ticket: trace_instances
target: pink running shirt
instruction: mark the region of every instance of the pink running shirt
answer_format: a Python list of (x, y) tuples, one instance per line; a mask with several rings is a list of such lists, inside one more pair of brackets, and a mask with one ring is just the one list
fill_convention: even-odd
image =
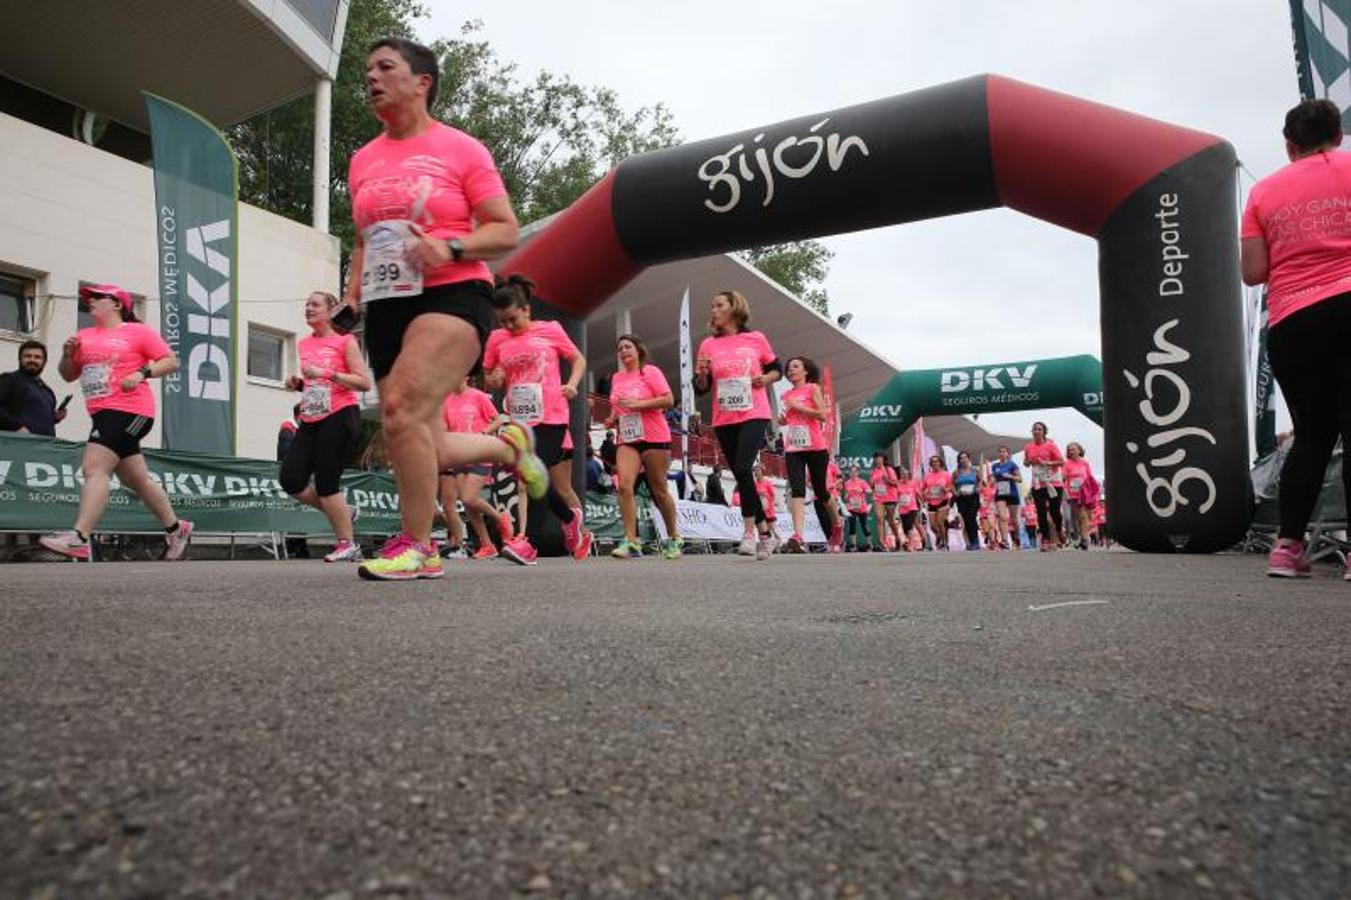
[(616, 429), (619, 444), (645, 443), (670, 443), (671, 435), (663, 410), (651, 408), (630, 412), (622, 407), (625, 400), (648, 400), (672, 392), (660, 368), (652, 365), (643, 365), (640, 371), (621, 370), (612, 375), (610, 399), (613, 412), (618, 420)]
[(1049, 485), (1057, 487), (1063, 485), (1063, 475), (1060, 466), (1049, 467), (1052, 462), (1063, 461), (1064, 457), (1056, 443), (1048, 439), (1041, 444), (1030, 442), (1024, 448), (1024, 464), (1033, 468), (1033, 489)]
[(870, 470), (869, 480), (873, 488), (873, 502), (888, 503), (896, 502), (896, 490), (891, 482), (898, 481), (895, 471), (890, 465)]
[(1257, 183), (1251, 190), (1242, 220), (1241, 237), (1248, 238), (1263, 237), (1267, 246), (1269, 262), (1269, 324), (1273, 327), (1291, 314), (1327, 298), (1351, 290), (1351, 154), (1337, 151), (1314, 154), (1293, 162)]
[(764, 373), (763, 367), (777, 358), (765, 336), (760, 331), (747, 331), (729, 335), (722, 335), (705, 338), (699, 346), (696, 358), (708, 358), (711, 364), (713, 427), (770, 419), (770, 408), (765, 389), (751, 385), (751, 378)]
[[(473, 232), (473, 208), (485, 201), (508, 196), (489, 151), (476, 138), (438, 122), (420, 134), (399, 141), (382, 134), (365, 145), (351, 158), (348, 181), (357, 232), (381, 221), (409, 220), (422, 227), (429, 236), (447, 240)], [(492, 281), (492, 274), (484, 261), (452, 262), (423, 271), (424, 287), (474, 280)]]
[(75, 361), (80, 367), (80, 381), (88, 412), (92, 414), (104, 410), (115, 410), (151, 418), (155, 417), (155, 398), (148, 381), (143, 381), (130, 391), (124, 391), (120, 383), (144, 365), (155, 362), (171, 354), (171, 350), (157, 331), (142, 323), (125, 322), (114, 328), (91, 327), (78, 330), (80, 342)]
[(945, 505), (951, 498), (953, 491), (952, 474), (947, 471), (928, 471), (922, 481), (923, 492), (927, 504), (935, 507)]
[(896, 491), (897, 512), (903, 514), (917, 510), (921, 492), (921, 485), (913, 479), (901, 481)]
[(569, 420), (568, 401), (561, 392), (560, 359), (574, 359), (581, 353), (557, 321), (533, 321), (523, 333), (515, 334), (504, 328), (495, 329), (489, 336), (484, 353), (483, 367), (487, 372), (501, 367), (505, 374), (504, 411), (514, 421), (532, 426), (540, 424), (567, 424)]
[(477, 389), (468, 387), (458, 394), (453, 392), (448, 394), (443, 405), (443, 419), (447, 432), (458, 433), (480, 434), (493, 422), (497, 419), (499, 414), (490, 396), (486, 393)]
[(1088, 478), (1091, 473), (1091, 468), (1087, 460), (1082, 459), (1076, 460), (1066, 459), (1063, 466), (1062, 470), (1067, 496), (1073, 500), (1081, 499)]
[[(828, 449), (823, 430), (823, 422), (800, 412), (787, 407), (785, 402), (785, 424), (783, 432), (784, 449), (786, 453), (824, 450)], [(815, 409), (814, 385), (805, 382), (801, 387), (793, 388), (784, 393), (784, 401), (790, 400)]]
[[(341, 410), (358, 404), (358, 393), (335, 380), (332, 375), (350, 372), (346, 358), (346, 349), (349, 344), (356, 345), (356, 335), (335, 333), (324, 337), (310, 335), (300, 340), (298, 346), (303, 384), (300, 417), (302, 422), (320, 421)], [(303, 373), (311, 365), (331, 373), (326, 377), (315, 379), (304, 377)]]
[(869, 483), (860, 478), (850, 478), (843, 483), (844, 496), (846, 507), (851, 513), (863, 514), (867, 512), (869, 507), (868, 501)]

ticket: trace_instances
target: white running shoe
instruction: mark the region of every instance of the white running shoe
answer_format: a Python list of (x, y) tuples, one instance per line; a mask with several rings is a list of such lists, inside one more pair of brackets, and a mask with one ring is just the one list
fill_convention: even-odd
[(777, 537), (772, 534), (757, 541), (755, 548), (755, 558), (758, 560), (766, 560), (770, 558), (776, 550), (779, 543)]
[(359, 544), (353, 541), (341, 540), (330, 553), (324, 556), (324, 562), (328, 563), (343, 562), (360, 562), (365, 560)]
[(162, 559), (166, 561), (175, 561), (181, 559), (188, 548), (194, 528), (193, 522), (179, 518), (177, 529), (165, 535), (166, 547)]
[(89, 542), (80, 538), (75, 529), (63, 532), (42, 536), (39, 542), (45, 548), (53, 552), (78, 561), (89, 561), (91, 557)]
[(748, 534), (743, 537), (737, 549), (737, 554), (743, 556), (755, 556), (757, 552), (757, 539), (754, 534)]

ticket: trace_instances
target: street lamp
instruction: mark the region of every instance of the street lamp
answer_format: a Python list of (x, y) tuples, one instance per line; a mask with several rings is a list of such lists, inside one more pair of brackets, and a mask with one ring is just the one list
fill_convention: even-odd
[(842, 330), (847, 329), (853, 318), (853, 313), (844, 313), (837, 317), (836, 321), (838, 326)]

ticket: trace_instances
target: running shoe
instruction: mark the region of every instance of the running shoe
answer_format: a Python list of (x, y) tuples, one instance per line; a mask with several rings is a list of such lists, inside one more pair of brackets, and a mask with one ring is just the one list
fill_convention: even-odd
[(683, 538), (676, 537), (667, 539), (664, 544), (662, 552), (663, 558), (669, 560), (680, 559), (683, 555), (683, 548), (685, 544)]
[(757, 553), (757, 537), (752, 533), (744, 535), (737, 549), (737, 554), (743, 556), (755, 556)]
[(777, 543), (773, 536), (771, 535), (760, 538), (755, 545), (755, 558), (762, 561), (768, 559), (774, 552), (777, 547)]
[(446, 545), (440, 549), (440, 555), (442, 559), (450, 559), (463, 560), (468, 559), (468, 554), (463, 545), (452, 546)]
[(529, 497), (536, 499), (543, 498), (547, 492), (549, 484), (549, 476), (548, 469), (534, 452), (535, 442), (533, 430), (517, 423), (509, 423), (499, 431), (498, 436), (515, 451), (514, 470), (524, 483)]
[(501, 548), (500, 555), (510, 561), (523, 566), (536, 565), (537, 551), (527, 538), (521, 537), (505, 543)]
[(589, 555), (593, 541), (593, 535), (584, 528), (582, 509), (571, 508), (573, 515), (571, 522), (562, 522), (562, 529), (565, 547), (576, 560), (584, 559)]
[(360, 547), (356, 542), (344, 539), (338, 542), (334, 549), (323, 558), (325, 563), (346, 562), (360, 562), (365, 560)]
[(183, 557), (189, 545), (194, 526), (190, 520), (179, 519), (177, 528), (172, 532), (166, 533), (165, 538), (166, 546), (162, 559), (166, 561), (176, 561)]
[(844, 538), (844, 527), (842, 522), (837, 522), (832, 530), (828, 544), (830, 553), (838, 553), (843, 552)]
[(407, 580), (440, 578), (444, 573), (440, 557), (435, 549), (421, 544), (406, 534), (402, 533), (386, 541), (380, 550), (377, 558), (363, 562), (358, 568), (359, 577), (368, 580)]
[(485, 544), (480, 546), (471, 558), (474, 560), (482, 560), (496, 558), (499, 554), (498, 550), (491, 544)]
[(1305, 544), (1301, 541), (1284, 541), (1278, 543), (1268, 556), (1267, 576), (1291, 578), (1310, 578), (1312, 573), (1312, 568), (1305, 554)]
[(807, 553), (807, 549), (804, 539), (799, 535), (795, 533), (789, 537), (786, 543), (786, 552), (792, 554), (803, 554)]
[(39, 542), (45, 548), (53, 552), (78, 561), (89, 561), (91, 556), (89, 542), (81, 538), (75, 529), (63, 532), (42, 536)]
[(614, 558), (621, 559), (640, 559), (644, 556), (640, 543), (633, 541), (623, 540), (612, 550), (610, 555)]

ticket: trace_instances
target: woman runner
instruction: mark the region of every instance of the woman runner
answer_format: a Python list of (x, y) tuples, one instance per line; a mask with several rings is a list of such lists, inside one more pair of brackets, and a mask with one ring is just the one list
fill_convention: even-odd
[(288, 378), (288, 387), (303, 393), (298, 409), (300, 424), (278, 473), (281, 486), (293, 498), (324, 513), (338, 541), (333, 550), (324, 557), (324, 562), (363, 561), (362, 552), (354, 540), (352, 512), (340, 487), (341, 473), (356, 452), (361, 430), (358, 391), (370, 390), (371, 383), (356, 336), (335, 331), (330, 320), (342, 303), (329, 292), (314, 292), (305, 300), (304, 315), (312, 333), (298, 341), (299, 373)]
[[(536, 321), (532, 319), (533, 281), (514, 274), (498, 287), (495, 295), (502, 327), (491, 332), (484, 355), (485, 381), (493, 390), (504, 390), (506, 415), (514, 422), (533, 428), (536, 453), (550, 472), (550, 485), (544, 495), (549, 509), (561, 521), (565, 548), (577, 561), (588, 557), (593, 535), (583, 527), (582, 505), (572, 486), (571, 445), (569, 429), (569, 402), (576, 397), (586, 367), (585, 358), (557, 321)], [(516, 540), (507, 552), (535, 558), (535, 550), (527, 540)], [(567, 382), (561, 380), (561, 362), (567, 361), (570, 367)]]
[(981, 537), (986, 549), (993, 551), (1004, 549), (995, 524), (995, 511), (994, 507), (996, 492), (993, 477), (982, 477), (978, 492), (980, 499), (980, 505), (979, 516), (981, 529)]
[(908, 552), (920, 549), (922, 545), (922, 539), (919, 530), (919, 503), (922, 491), (920, 485), (911, 476), (908, 469), (903, 465), (897, 468), (898, 483), (895, 490), (897, 515), (899, 519), (903, 540), (902, 549)]
[(750, 311), (747, 299), (737, 291), (723, 291), (711, 298), (709, 326), (713, 335), (704, 339), (698, 348), (694, 384), (697, 393), (713, 393), (713, 426), (719, 444), (735, 479), (745, 531), (737, 553), (765, 561), (777, 549), (778, 539), (772, 528), (757, 491), (753, 470), (757, 455), (765, 439), (771, 411), (765, 389), (782, 376), (781, 365), (764, 334), (749, 329)]
[(888, 463), (884, 453), (878, 452), (874, 454), (873, 463), (869, 478), (873, 493), (874, 508), (876, 513), (877, 536), (880, 549), (887, 550), (890, 542), (892, 551), (899, 551), (901, 540), (899, 525), (896, 519), (896, 491), (899, 485), (899, 480), (895, 471)]
[(1035, 549), (1038, 544), (1038, 513), (1034, 503), (1024, 503), (1021, 507), (1022, 528), (1026, 539), (1026, 548)]
[[(871, 538), (869, 526), (871, 511), (869, 500), (870, 487), (868, 482), (861, 478), (859, 466), (850, 466), (849, 478), (842, 484), (845, 507), (849, 514), (848, 525), (848, 541), (847, 548), (853, 552), (862, 552), (871, 550)], [(862, 544), (858, 543), (860, 532), (862, 537)]]
[[(500, 555), (487, 529), (487, 520), (492, 518), (504, 545), (512, 540), (512, 525), (510, 517), (501, 512), (482, 494), (492, 478), (492, 465), (470, 464), (450, 468), (440, 477), (440, 499), (448, 534), (447, 545), (442, 558), (465, 558), (464, 540), (465, 533), (457, 508), (457, 501), (463, 504), (471, 526), (474, 530), (478, 546), (473, 556), (475, 560), (489, 559)], [(443, 405), (443, 420), (448, 433), (495, 435), (508, 420), (498, 412), (489, 394), (471, 386), (467, 379), (447, 395)], [(513, 557), (512, 562), (524, 561)]]
[(922, 485), (925, 502), (928, 512), (930, 526), (934, 534), (937, 545), (936, 549), (948, 550), (949, 510), (953, 495), (953, 477), (944, 467), (943, 460), (938, 454), (929, 458), (929, 471), (923, 476)]
[(366, 307), (365, 344), (379, 392), (384, 435), (400, 497), (401, 533), (387, 541), (376, 559), (362, 563), (357, 574), (372, 581), (441, 578), (445, 569), (429, 537), (436, 514), (439, 472), (454, 466), (489, 463), (516, 469), (533, 497), (544, 494), (548, 476), (533, 454), (533, 438), (527, 427), (506, 426), (498, 436), (446, 433), (441, 421), (444, 397), (477, 367), (493, 318), (492, 280), (485, 260), (499, 256), (516, 246), (519, 230), (502, 180), (487, 149), (472, 137), (435, 120), (430, 113), (439, 82), (439, 60), (430, 49), (401, 37), (379, 39), (368, 51), (364, 80), (371, 109), (382, 125), (382, 133), (352, 156), (348, 181), (356, 230), (345, 298), (354, 311), (360, 302)]
[(979, 516), (980, 500), (979, 493), (980, 481), (979, 474), (973, 465), (969, 453), (963, 451), (958, 453), (956, 468), (951, 477), (952, 490), (955, 494), (955, 502), (961, 520), (966, 550), (979, 550)]
[(828, 537), (828, 546), (833, 552), (842, 533), (831, 494), (828, 475), (830, 453), (822, 427), (830, 415), (830, 409), (819, 383), (820, 371), (812, 359), (800, 356), (789, 358), (784, 372), (792, 387), (783, 396), (784, 411), (779, 419), (783, 427), (784, 445), (790, 496), (789, 505), (794, 531), (786, 544), (789, 553), (807, 553), (804, 535), (806, 480), (810, 476), (819, 525)]
[(628, 333), (617, 340), (619, 368), (611, 380), (610, 400), (612, 415), (607, 427), (616, 427), (619, 441), (616, 458), (616, 485), (625, 538), (610, 554), (617, 558), (629, 559), (643, 556), (639, 539), (635, 487), (639, 470), (643, 472), (654, 502), (663, 518), (668, 537), (661, 550), (665, 559), (677, 559), (682, 557), (684, 542), (678, 535), (675, 504), (668, 487), (671, 435), (664, 411), (674, 406), (673, 394), (664, 375), (658, 367), (648, 364), (647, 349), (642, 339)]
[(1085, 495), (1088, 483), (1093, 476), (1091, 466), (1084, 456), (1082, 445), (1076, 442), (1069, 442), (1065, 449), (1066, 459), (1063, 466), (1063, 475), (1066, 496), (1075, 521), (1079, 549), (1087, 550), (1089, 546), (1089, 536), (1092, 530), (1092, 507), (1085, 502)]
[(997, 508), (997, 522), (1000, 540), (1007, 549), (1014, 549), (1020, 544), (1017, 511), (1020, 504), (1020, 495), (1021, 469), (1011, 457), (1010, 449), (1005, 445), (1000, 445), (998, 449), (998, 459), (991, 467), (991, 472), (995, 480), (995, 500)]
[(1063, 456), (1058, 446), (1047, 438), (1048, 431), (1045, 423), (1038, 421), (1032, 425), (1032, 441), (1024, 447), (1024, 462), (1033, 469), (1032, 497), (1036, 510), (1038, 531), (1041, 538), (1041, 551), (1055, 551), (1063, 540), (1064, 528), (1060, 495), (1063, 488)]
[(163, 488), (151, 478), (139, 443), (154, 424), (155, 398), (147, 382), (150, 378), (165, 376), (179, 369), (179, 362), (157, 331), (139, 322), (132, 309), (132, 295), (114, 284), (81, 286), (79, 297), (95, 323), (65, 341), (58, 371), (67, 382), (79, 379), (93, 427), (83, 454), (79, 511), (72, 530), (42, 537), (39, 541), (44, 548), (75, 560), (90, 560), (89, 538), (108, 505), (111, 475), (116, 474), (122, 484), (132, 489), (164, 528), (166, 544), (162, 559), (180, 560), (188, 546), (194, 526), (190, 521), (178, 519)]

